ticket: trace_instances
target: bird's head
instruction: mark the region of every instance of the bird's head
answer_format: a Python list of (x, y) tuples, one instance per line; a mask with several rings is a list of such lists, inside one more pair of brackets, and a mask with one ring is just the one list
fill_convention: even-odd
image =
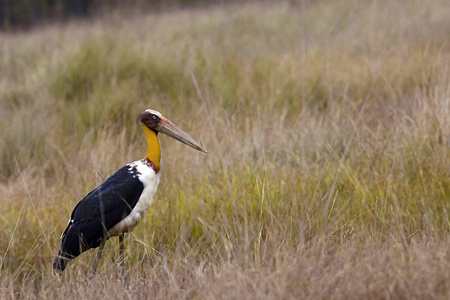
[(200, 145), (174, 124), (169, 120), (163, 116), (160, 112), (151, 109), (147, 109), (141, 113), (138, 119), (142, 125), (148, 128), (157, 134), (160, 132), (173, 138), (193, 148), (202, 152), (207, 153), (207, 151)]

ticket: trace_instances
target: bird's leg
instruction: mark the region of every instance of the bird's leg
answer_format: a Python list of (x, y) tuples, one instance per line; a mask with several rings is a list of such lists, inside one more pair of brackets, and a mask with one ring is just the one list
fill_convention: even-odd
[(122, 234), (120, 235), (119, 236), (119, 261), (122, 271), (121, 269), (121, 274), (123, 277), (124, 273), (124, 235)]
[(97, 253), (93, 266), (93, 271), (94, 275), (96, 273), (98, 264), (102, 254), (102, 251), (104, 247), (106, 240), (104, 237), (101, 241), (98, 252)]

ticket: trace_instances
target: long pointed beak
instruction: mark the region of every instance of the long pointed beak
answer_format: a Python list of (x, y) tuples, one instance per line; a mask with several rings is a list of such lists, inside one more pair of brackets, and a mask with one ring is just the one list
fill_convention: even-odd
[(202, 152), (207, 153), (207, 151), (200, 145), (174, 124), (166, 118), (162, 118), (161, 121), (158, 131), (171, 137), (193, 148)]

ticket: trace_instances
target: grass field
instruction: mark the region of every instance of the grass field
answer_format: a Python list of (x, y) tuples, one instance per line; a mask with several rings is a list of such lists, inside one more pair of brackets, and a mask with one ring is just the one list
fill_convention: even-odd
[[(48, 26), (26, 32), (0, 34), (0, 298), (75, 299), (291, 299), (450, 299), (450, 8), (446, 1), (361, 1), (319, 1), (234, 4), (129, 16), (114, 14), (92, 21)], [(70, 263), (60, 280), (52, 274), (51, 265), (72, 209), (81, 198), (124, 164), (145, 157), (146, 145), (142, 130), (135, 122), (137, 115), (146, 107), (159, 110), (207, 148), (207, 156), (162, 135), (163, 171), (156, 199), (142, 223), (126, 239), (126, 277), (120, 278), (117, 240), (112, 238), (106, 245), (99, 272), (94, 276), (89, 273), (96, 251), (91, 250)]]

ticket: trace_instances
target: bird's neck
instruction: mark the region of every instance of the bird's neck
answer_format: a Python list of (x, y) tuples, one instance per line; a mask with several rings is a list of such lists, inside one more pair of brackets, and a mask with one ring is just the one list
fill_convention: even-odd
[(151, 165), (153, 162), (155, 173), (159, 172), (160, 169), (161, 151), (160, 143), (158, 137), (156, 133), (143, 124), (142, 124), (147, 142), (148, 150), (147, 154), (144, 160)]

